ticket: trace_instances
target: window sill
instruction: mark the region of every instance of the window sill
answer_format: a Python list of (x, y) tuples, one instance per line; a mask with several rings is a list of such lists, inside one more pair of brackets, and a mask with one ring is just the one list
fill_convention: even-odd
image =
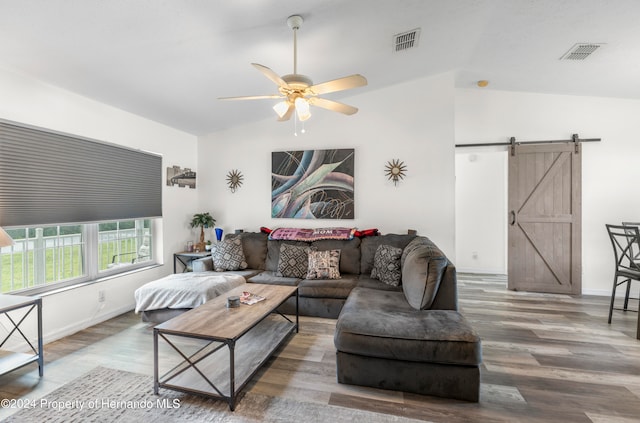
[(163, 266), (159, 263), (155, 263), (150, 265), (119, 273), (111, 274), (107, 276), (100, 277), (96, 279), (77, 283), (61, 287), (51, 287), (49, 290), (43, 287), (28, 289), (11, 293), (7, 293), (7, 295), (16, 294), (14, 295), (36, 296), (45, 297), (87, 286), (130, 275)]

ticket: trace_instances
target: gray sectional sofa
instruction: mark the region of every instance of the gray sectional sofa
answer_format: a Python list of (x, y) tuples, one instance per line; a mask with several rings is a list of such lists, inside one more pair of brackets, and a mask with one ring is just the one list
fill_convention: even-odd
[[(337, 319), (334, 341), (337, 352), (337, 378), (340, 383), (353, 384), (478, 402), (480, 381), (481, 340), (467, 320), (458, 311), (456, 268), (433, 242), (423, 236), (390, 234), (345, 240), (324, 240), (309, 242), (269, 240), (267, 234), (261, 232), (237, 234), (242, 246), (246, 269), (232, 271), (244, 276), (249, 283), (298, 285), (300, 315), (304, 315)], [(290, 250), (290, 246), (306, 247), (317, 251), (340, 250), (339, 279), (309, 279), (302, 277), (282, 276), (281, 252)], [(399, 258), (400, 283), (396, 286), (371, 277), (374, 267), (379, 271), (380, 261), (376, 255), (381, 245), (402, 254)], [(192, 262), (194, 271), (214, 271), (215, 266), (210, 257)], [(295, 298), (281, 306), (282, 313), (295, 313)]]

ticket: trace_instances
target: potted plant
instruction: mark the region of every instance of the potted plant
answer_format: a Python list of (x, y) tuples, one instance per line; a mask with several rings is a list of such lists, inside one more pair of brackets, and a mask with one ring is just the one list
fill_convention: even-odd
[(200, 227), (201, 229), (199, 242), (195, 247), (200, 251), (204, 251), (205, 249), (204, 232), (204, 228), (214, 226), (216, 221), (210, 214), (208, 211), (204, 213), (198, 213), (194, 215), (190, 224), (191, 228)]

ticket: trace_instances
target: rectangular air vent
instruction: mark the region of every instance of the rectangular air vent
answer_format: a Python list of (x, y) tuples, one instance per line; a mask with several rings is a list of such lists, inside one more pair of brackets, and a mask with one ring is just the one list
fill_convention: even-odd
[(560, 60), (584, 60), (592, 54), (598, 49), (605, 44), (591, 43), (579, 43), (574, 45), (571, 49), (560, 58)]
[(394, 51), (396, 52), (405, 50), (417, 47), (421, 29), (417, 28), (410, 31), (394, 35)]

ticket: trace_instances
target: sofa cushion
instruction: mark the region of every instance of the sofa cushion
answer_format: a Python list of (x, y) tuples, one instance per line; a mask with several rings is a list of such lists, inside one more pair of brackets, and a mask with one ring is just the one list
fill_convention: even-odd
[(448, 264), (447, 258), (443, 256), (432, 256), (432, 249), (428, 246), (421, 246), (416, 248), (407, 255), (402, 270), (402, 286), (407, 302), (414, 308), (419, 310), (430, 308), (438, 291), (443, 274)]
[(308, 268), (308, 256), (310, 249), (308, 246), (299, 246), (284, 244), (280, 245), (280, 255), (276, 272), (276, 276), (293, 277), (302, 278), (306, 277)]
[(237, 238), (233, 239), (227, 240), (212, 244), (211, 255), (213, 262), (213, 267), (215, 271), (236, 270), (246, 269), (248, 266), (246, 262), (242, 246), (241, 240)]
[(374, 256), (374, 266), (371, 273), (371, 278), (379, 280), (389, 285), (396, 286), (400, 286), (401, 274), (400, 260), (403, 250), (399, 248), (388, 245), (379, 245)]
[(360, 275), (358, 279), (357, 286), (360, 287), (375, 289), (381, 290), (402, 291), (402, 286), (395, 286), (389, 285), (377, 279), (373, 279), (368, 275)]
[(389, 245), (403, 249), (404, 249), (411, 240), (417, 236), (414, 235), (387, 234), (378, 236), (367, 237), (362, 239), (360, 248), (361, 250), (361, 254), (360, 273), (363, 274), (370, 275), (373, 268), (375, 253), (379, 245)]
[(406, 260), (407, 255), (413, 251), (418, 248), (423, 248), (427, 252), (429, 256), (437, 257), (445, 257), (445, 254), (428, 238), (424, 236), (418, 236), (409, 242), (409, 244), (403, 249), (403, 253), (401, 259), (401, 266), (403, 267)]
[(300, 278), (285, 277), (276, 275), (275, 272), (269, 271), (264, 271), (245, 279), (247, 279), (247, 282), (265, 284), (295, 286), (299, 284), (301, 280)]
[(245, 232), (238, 234), (228, 234), (225, 239), (239, 238), (241, 240), (246, 261), (248, 265), (248, 268), (254, 269), (265, 270), (265, 266), (267, 255), (267, 240), (268, 236), (266, 233), (256, 232)]
[(463, 316), (456, 311), (450, 310), (416, 310), (407, 304), (402, 292), (386, 291), (356, 287), (351, 293), (345, 304), (337, 321), (334, 342), (338, 351), (354, 354), (397, 360), (476, 366), (481, 363), (481, 347), (480, 338)]
[(358, 237), (351, 240), (321, 240), (311, 243), (311, 246), (315, 248), (319, 251), (338, 249), (341, 250), (340, 257), (340, 273), (356, 274), (360, 273), (360, 258), (361, 254), (360, 249), (361, 241)]
[(218, 275), (231, 274), (243, 276), (245, 280), (262, 272), (262, 270), (258, 269), (246, 269), (230, 271), (213, 271), (213, 261), (210, 256), (205, 258), (196, 260), (191, 262), (193, 272), (206, 272), (212, 275)]
[(191, 267), (193, 272), (213, 271), (213, 261), (211, 257), (207, 257), (203, 258), (191, 261)]
[(288, 245), (303, 246), (308, 246), (311, 244), (304, 242), (290, 241), (268, 240), (267, 247), (267, 256), (265, 264), (265, 270), (277, 272), (280, 255), (280, 247), (284, 244)]
[(336, 279), (340, 278), (339, 266), (340, 256), (340, 250), (315, 251), (309, 251), (308, 262), (308, 269), (306, 279)]
[(342, 299), (346, 299), (352, 290), (356, 285), (358, 281), (358, 275), (350, 275), (342, 274), (340, 279), (320, 279), (312, 280), (306, 279), (301, 281), (298, 286), (298, 292), (300, 297), (327, 298)]

